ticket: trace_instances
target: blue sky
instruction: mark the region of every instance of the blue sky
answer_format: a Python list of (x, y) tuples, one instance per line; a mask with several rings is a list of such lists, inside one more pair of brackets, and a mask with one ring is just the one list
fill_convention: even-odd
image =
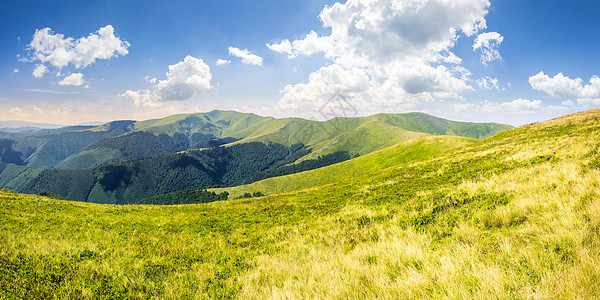
[(600, 63), (597, 57), (600, 41), (598, 32), (600, 5), (595, 1), (566, 2), (562, 1), (470, 0), (443, 1), (439, 0), (359, 0), (337, 3), (333, 1), (228, 1), (8, 1), (0, 14), (3, 31), (0, 36), (0, 121), (13, 119), (65, 124), (122, 119), (146, 119), (181, 113), (228, 109), (279, 117), (294, 116), (319, 119), (319, 110), (334, 93), (343, 94), (359, 115), (421, 111), (450, 119), (468, 121), (492, 121), (518, 125), (544, 120), (573, 112), (600, 107), (600, 81), (597, 77)]

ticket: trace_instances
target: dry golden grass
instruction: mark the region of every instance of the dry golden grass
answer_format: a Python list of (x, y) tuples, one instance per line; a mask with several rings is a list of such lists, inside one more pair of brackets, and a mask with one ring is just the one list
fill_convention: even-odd
[[(351, 176), (326, 185), (280, 195), (207, 204), (166, 207), (93, 205), (3, 194), (0, 211), (0, 280), (3, 296), (28, 295), (10, 280), (40, 290), (42, 296), (65, 298), (211, 298), (272, 299), (596, 299), (600, 293), (600, 121), (600, 111), (592, 111), (512, 130), (480, 143), (417, 161), (402, 163), (356, 177)], [(29, 273), (21, 273), (11, 265), (29, 268)]]

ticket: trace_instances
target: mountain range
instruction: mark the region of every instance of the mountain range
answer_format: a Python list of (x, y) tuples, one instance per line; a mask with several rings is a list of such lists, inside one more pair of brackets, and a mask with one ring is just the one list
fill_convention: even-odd
[(437, 149), (443, 150), (492, 136), (512, 127), (504, 124), (455, 122), (420, 113), (396, 114), (380, 114), (367, 117), (337, 118), (321, 122), (295, 118), (279, 119), (232, 111), (215, 110), (207, 113), (175, 115), (159, 119), (140, 121), (123, 120), (110, 122), (99, 126), (74, 126), (51, 129), (18, 132), (19, 136), (0, 139), (0, 186), (14, 191), (28, 193), (50, 193), (72, 200), (102, 203), (138, 203), (148, 197), (186, 190), (238, 185), (268, 178), (310, 170), (368, 154), (390, 147), (437, 136), (448, 136)]

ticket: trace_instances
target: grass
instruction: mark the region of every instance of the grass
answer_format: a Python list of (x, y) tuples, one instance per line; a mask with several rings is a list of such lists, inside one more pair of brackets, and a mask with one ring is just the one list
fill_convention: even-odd
[(230, 199), (246, 193), (261, 192), (268, 194), (276, 194), (290, 192), (338, 182), (352, 176), (360, 176), (375, 172), (400, 164), (429, 157), (477, 142), (475, 139), (452, 136), (432, 136), (423, 134), (411, 133), (410, 137), (405, 135), (406, 140), (395, 145), (357, 158), (344, 162), (321, 168), (296, 174), (265, 179), (251, 184), (226, 188), (210, 189), (219, 193), (225, 191), (230, 192)]
[(338, 179), (335, 183), (266, 197), (183, 206), (115, 206), (70, 202), (0, 191), (0, 298), (252, 298), (404, 298), (465, 299), (547, 298), (596, 299), (600, 290), (600, 169), (597, 164), (599, 157), (600, 111), (595, 110), (507, 131), (484, 141), (422, 159), (402, 161), (383, 169)]

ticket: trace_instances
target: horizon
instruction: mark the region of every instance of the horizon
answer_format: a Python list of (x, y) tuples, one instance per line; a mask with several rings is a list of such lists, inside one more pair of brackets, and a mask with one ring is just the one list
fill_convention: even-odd
[[(49, 123), (43, 123), (18, 120), (0, 120), (0, 128), (25, 128), (32, 127), (30, 128), (52, 129), (49, 127), (37, 127), (32, 125), (22, 126), (6, 126), (1, 124), (13, 122), (21, 122), (29, 124), (49, 125), (53, 126), (52, 128), (57, 128), (73, 126), (101, 126), (112, 122), (127, 121), (132, 121), (137, 122), (163, 119), (174, 116), (181, 115), (207, 114), (215, 111), (228, 112), (233, 112), (243, 114), (251, 114), (265, 118), (285, 119), (292, 118), (297, 118), (309, 121), (324, 122), (337, 118), (366, 118), (378, 115), (386, 114), (391, 115), (419, 114), (423, 114), (453, 122), (460, 122), (482, 124), (489, 123), (493, 123), (511, 126), (515, 128), (540, 122), (538, 121), (524, 124), (516, 126), (509, 124), (494, 122), (481, 122), (459, 121), (461, 120), (443, 118), (423, 112), (415, 111), (411, 111), (399, 113), (392, 113), (384, 112), (363, 116), (351, 116), (347, 117), (341, 116), (332, 117), (331, 119), (321, 120), (317, 120), (309, 118), (290, 116), (292, 117), (275, 117), (267, 115), (263, 115), (252, 112), (243, 112), (233, 109), (226, 110), (218, 109), (213, 109), (213, 110), (201, 112), (184, 113), (180, 113), (147, 119), (116, 119), (105, 122), (99, 121), (89, 121), (81, 123), (71, 124)], [(581, 111), (577, 111), (566, 115), (557, 116), (556, 118), (560, 118), (568, 115), (575, 114), (586, 111), (585, 109)], [(548, 119), (540, 121), (542, 122), (552, 120)]]
[(216, 3), (182, 2), (175, 6), (158, 0), (146, 5), (107, 2), (83, 3), (74, 1), (56, 5), (43, 2), (9, 4), (1, 21), (6, 29), (1, 35), (0, 61), (4, 67), (0, 72), (0, 119), (67, 125), (118, 120), (142, 120), (162, 118), (170, 115), (225, 110), (282, 118), (326, 119), (337, 115), (324, 115), (319, 111), (332, 96), (341, 95), (357, 117), (386, 113), (420, 112), (446, 119), (465, 122), (492, 122), (518, 126), (546, 120), (581, 111), (600, 107), (599, 61), (594, 59), (600, 43), (594, 30), (600, 23), (596, 17), (600, 4), (592, 1), (565, 4), (556, 0), (542, 2), (471, 0), (452, 5), (438, 1), (374, 1), (369, 4), (361, 0), (341, 1), (292, 1), (274, 4), (264, 1), (249, 3), (234, 0)]

